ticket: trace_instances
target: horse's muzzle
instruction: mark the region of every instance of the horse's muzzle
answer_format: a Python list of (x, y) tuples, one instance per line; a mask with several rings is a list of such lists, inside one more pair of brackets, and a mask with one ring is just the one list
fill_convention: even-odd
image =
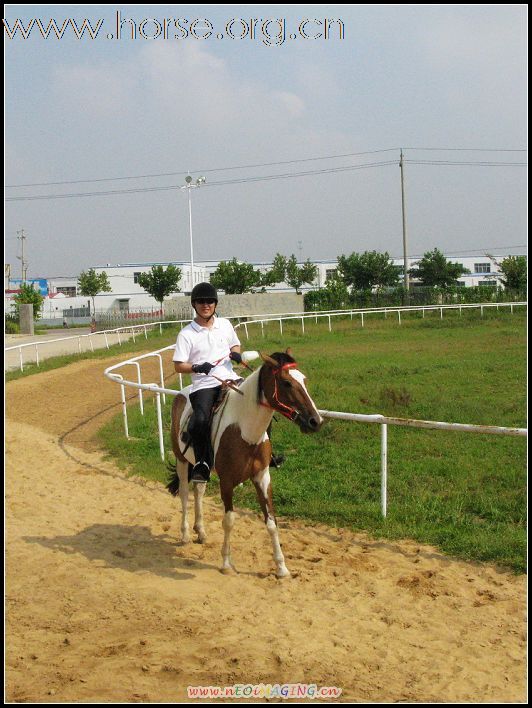
[(307, 418), (302, 418), (301, 415), (297, 422), (299, 423), (301, 431), (305, 433), (312, 433), (316, 432), (320, 429), (323, 424), (323, 419), (319, 416), (310, 416)]

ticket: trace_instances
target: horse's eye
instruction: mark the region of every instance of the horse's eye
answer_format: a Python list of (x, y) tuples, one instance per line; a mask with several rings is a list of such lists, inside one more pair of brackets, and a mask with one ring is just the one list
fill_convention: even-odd
[(285, 380), (282, 382), (284, 387), (288, 388), (292, 388), (292, 384), (288, 381)]

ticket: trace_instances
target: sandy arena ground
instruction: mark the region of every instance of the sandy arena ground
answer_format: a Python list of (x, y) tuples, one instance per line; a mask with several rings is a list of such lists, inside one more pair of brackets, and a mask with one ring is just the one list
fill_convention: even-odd
[(239, 573), (227, 577), (219, 572), (222, 535), (220, 501), (206, 501), (207, 544), (180, 546), (178, 503), (158, 484), (128, 477), (100, 454), (93, 435), (107, 418), (118, 413), (119, 389), (101, 375), (110, 360), (82, 362), (7, 384), (7, 428), (7, 584), (6, 697), (9, 702), (184, 702), (187, 686), (229, 686), (235, 684), (309, 683), (342, 688), (341, 702), (525, 702), (525, 580), (489, 566), (456, 561), (415, 542), (387, 543), (339, 529), (280, 520), (282, 546), (293, 578), (276, 580), (268, 535), (258, 515), (240, 510), (233, 534), (233, 559)]

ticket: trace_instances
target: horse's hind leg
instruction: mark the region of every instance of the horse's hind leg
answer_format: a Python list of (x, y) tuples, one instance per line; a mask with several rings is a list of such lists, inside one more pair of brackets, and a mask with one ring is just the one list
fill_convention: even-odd
[(271, 539), (274, 559), (277, 567), (276, 576), (279, 578), (288, 577), (290, 573), (286, 566), (279, 539), (278, 529), (274, 513), (272, 495), (269, 467), (264, 469), (253, 477), (253, 481), (259, 502), (264, 515), (265, 523)]
[(176, 462), (176, 470), (180, 480), (179, 489), (179, 493), (182, 509), (181, 534), (181, 543), (187, 543), (190, 541), (189, 532), (189, 526), (187, 516), (188, 495), (189, 491), (188, 476), (188, 462), (184, 462), (178, 459)]
[(195, 512), (195, 522), (193, 528), (197, 534), (199, 543), (204, 543), (206, 539), (206, 535), (203, 522), (203, 498), (206, 487), (206, 483), (196, 483), (194, 486)]
[(233, 487), (231, 481), (225, 482), (220, 478), (220, 487), (222, 499), (225, 508), (225, 512), (222, 524), (224, 532), (224, 539), (222, 549), (222, 556), (223, 562), (221, 570), (222, 573), (230, 573), (234, 571), (231, 559), (230, 538), (231, 532), (234, 525), (234, 519), (235, 515), (233, 511)]

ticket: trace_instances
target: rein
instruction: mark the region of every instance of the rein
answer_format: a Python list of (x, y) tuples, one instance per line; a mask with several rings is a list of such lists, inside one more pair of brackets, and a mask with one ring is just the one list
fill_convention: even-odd
[(280, 371), (293, 368), (297, 368), (297, 362), (291, 362), (280, 366), (277, 368), (272, 370), (274, 377), (274, 387), (273, 400), (278, 407), (271, 406), (268, 402), (259, 401), (259, 405), (277, 411), (292, 422), (296, 420), (300, 413), (295, 408), (288, 406), (280, 401), (278, 397), (278, 389), (276, 376)]

